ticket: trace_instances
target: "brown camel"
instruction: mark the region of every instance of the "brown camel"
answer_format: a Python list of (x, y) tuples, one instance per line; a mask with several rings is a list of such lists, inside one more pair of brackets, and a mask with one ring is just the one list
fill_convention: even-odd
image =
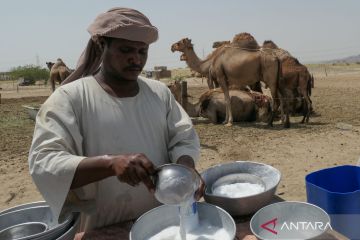
[(240, 33), (235, 36), (234, 39), (230, 45), (225, 45), (213, 60), (210, 71), (210, 76), (216, 79), (224, 93), (226, 104), (226, 117), (224, 122), (227, 126), (231, 126), (233, 121), (233, 115), (231, 105), (231, 100), (229, 92), (230, 89), (238, 89), (248, 85), (254, 84), (262, 80), (270, 89), (274, 104), (272, 115), (269, 119), (268, 123), (271, 127), (275, 113), (274, 109), (278, 109), (280, 101), (284, 107), (284, 112), (286, 116), (284, 124), (286, 128), (290, 127), (288, 104), (286, 98), (286, 90), (278, 87), (281, 85), (281, 72), (279, 59), (275, 55), (260, 50), (256, 41), (249, 33)]
[[(179, 41), (173, 44), (172, 43), (171, 50), (173, 52), (178, 51), (183, 53), (181, 56), (180, 60), (184, 60), (190, 68), (191, 69), (199, 73), (203, 76), (207, 76), (209, 75), (209, 69), (212, 62), (213, 58), (221, 47), (213, 51), (210, 55), (205, 58), (205, 60), (201, 60), (196, 54), (194, 51), (193, 46), (190, 39), (188, 38), (184, 38)], [(213, 81), (211, 81), (209, 77), (207, 79), (208, 87), (211, 89), (218, 87), (217, 83)]]
[[(230, 41), (215, 42), (216, 49), (203, 60), (198, 57), (194, 51), (193, 45), (189, 38), (184, 38), (179, 41), (175, 43), (171, 46), (171, 52), (178, 51), (183, 53), (180, 57), (180, 60), (186, 62), (190, 69), (201, 74), (201, 76), (207, 77), (207, 82), (209, 89), (211, 89), (219, 87), (216, 78), (210, 77), (209, 74), (211, 64), (213, 60), (220, 51), (226, 46), (230, 44)], [(256, 83), (248, 86), (253, 90), (263, 93), (262, 92), (260, 81)], [(232, 41), (237, 41), (236, 36)], [(256, 47), (260, 48), (259, 46)]]
[[(307, 68), (303, 65), (294, 57), (288, 52), (280, 48), (271, 40), (268, 40), (263, 43), (263, 49), (271, 49), (276, 55), (280, 59), (283, 79), (282, 83), (283, 83), (292, 106), (292, 111), (295, 112), (299, 108), (298, 105), (302, 106), (303, 119), (300, 123), (309, 122), (309, 117), (312, 110), (312, 102), (310, 98), (311, 94), (311, 90), (313, 83), (313, 79)], [(300, 105), (297, 100), (297, 99), (301, 98)]]
[(57, 63), (47, 62), (46, 63), (46, 64), (50, 71), (50, 78), (51, 88), (54, 93), (55, 90), (55, 83), (58, 82), (59, 84), (67, 78), (71, 73), (71, 71), (62, 60), (63, 59), (58, 58), (56, 62)]
[[(272, 111), (271, 106), (271, 99), (267, 96), (257, 92), (252, 91), (230, 90), (231, 101), (231, 105), (233, 112), (235, 122), (249, 122), (253, 121), (262, 122), (268, 122), (268, 120), (271, 116)], [(190, 117), (197, 117), (201, 116), (209, 119), (212, 123), (216, 124), (220, 123), (225, 119), (226, 111), (226, 104), (224, 94), (220, 88), (208, 90), (201, 95), (197, 103), (194, 104), (187, 102), (186, 110)], [(178, 80), (168, 86), (178, 102), (180, 101), (181, 91), (181, 86)]]

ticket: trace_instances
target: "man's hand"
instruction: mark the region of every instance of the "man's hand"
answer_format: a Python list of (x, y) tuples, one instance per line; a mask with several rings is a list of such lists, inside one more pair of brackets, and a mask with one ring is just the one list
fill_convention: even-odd
[(142, 181), (151, 193), (155, 192), (155, 186), (150, 176), (155, 173), (155, 169), (153, 163), (143, 154), (126, 154), (124, 155), (108, 155), (108, 157), (111, 162), (111, 168), (115, 176), (122, 182), (128, 183), (129, 185), (134, 186), (138, 185)]
[(154, 192), (155, 188), (150, 176), (155, 173), (154, 164), (143, 154), (126, 154), (124, 155), (108, 155), (85, 158), (79, 164), (76, 170), (72, 184), (70, 189), (75, 189), (91, 183), (99, 181), (108, 177), (115, 176), (122, 182), (128, 183), (132, 186), (138, 185), (142, 181), (150, 192)]
[(198, 201), (204, 195), (205, 187), (205, 183), (201, 176), (195, 168), (195, 164), (193, 158), (187, 155), (182, 155), (184, 156), (179, 157), (176, 163), (179, 164), (181, 164), (191, 168), (194, 169), (200, 180), (200, 184), (198, 189), (197, 190), (194, 195), (195, 200)]

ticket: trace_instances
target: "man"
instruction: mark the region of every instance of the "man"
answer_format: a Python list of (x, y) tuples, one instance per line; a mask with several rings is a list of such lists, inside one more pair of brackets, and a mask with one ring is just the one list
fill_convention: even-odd
[(88, 29), (92, 37), (79, 60), (77, 68), (66, 80), (64, 84), (53, 93), (42, 106), (37, 116), (33, 140), (29, 155), (30, 172), (34, 181), (44, 198), (51, 207), (56, 218), (60, 220), (71, 211), (82, 211), (81, 232), (123, 221), (135, 219), (148, 210), (159, 204), (153, 196), (154, 186), (151, 177), (157, 166), (170, 162), (183, 164), (193, 168), (199, 156), (199, 139), (187, 114), (175, 100), (168, 88), (162, 82), (138, 77), (147, 60), (149, 44), (157, 40), (158, 36), (157, 30), (143, 14), (133, 9), (115, 8), (98, 16)]

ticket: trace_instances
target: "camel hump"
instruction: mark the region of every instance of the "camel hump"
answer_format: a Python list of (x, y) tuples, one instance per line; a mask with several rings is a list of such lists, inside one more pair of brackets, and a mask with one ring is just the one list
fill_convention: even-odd
[(55, 70), (54, 71), (59, 69), (61, 68), (65, 68), (65, 70), (70, 71), (70, 70), (66, 65), (61, 58), (58, 58), (55, 64), (53, 64), (53, 67), (52, 65), (51, 70)]
[(263, 43), (262, 47), (265, 48), (275, 49), (279, 49), (279, 47), (271, 40), (265, 40)]
[(260, 47), (254, 37), (249, 33), (244, 32), (235, 35), (231, 43), (231, 45), (239, 48), (253, 49), (254, 50), (260, 49)]
[(307, 68), (299, 62), (297, 58), (289, 56), (283, 58), (281, 62), (282, 62), (283, 71), (284, 73), (291, 72), (300, 72), (304, 71), (307, 72)]
[(213, 46), (211, 47), (215, 48), (218, 48), (226, 44), (230, 44), (230, 41), (215, 41), (214, 43), (213, 41)]

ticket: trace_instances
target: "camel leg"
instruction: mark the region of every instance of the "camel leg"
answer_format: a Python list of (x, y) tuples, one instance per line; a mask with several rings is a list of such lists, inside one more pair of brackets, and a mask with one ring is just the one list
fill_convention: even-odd
[(271, 95), (273, 99), (273, 106), (271, 115), (268, 122), (268, 126), (273, 127), (273, 120), (279, 109), (279, 106), (281, 110), (281, 114), (283, 112), (283, 108), (282, 103), (279, 98), (279, 96), (276, 85), (272, 85), (270, 86), (269, 86), (271, 93)]
[(210, 89), (214, 89), (214, 85), (212, 80), (211, 77), (208, 77), (207, 80), (207, 84), (209, 88)]
[(229, 94), (229, 90), (226, 86), (226, 90), (224, 91), (226, 104), (227, 118), (225, 120), (226, 126), (232, 126), (233, 122), (233, 119), (231, 105), (231, 99)]
[(306, 122), (307, 124), (309, 121), (309, 119), (312, 107), (312, 103), (309, 96), (307, 95), (303, 95), (304, 97), (303, 115), (303, 118), (301, 122), (302, 123)]
[(226, 108), (226, 112), (225, 121), (222, 123), (226, 126), (232, 126), (233, 120), (232, 112), (231, 107), (231, 101), (228, 86), (227, 86), (225, 77), (222, 77), (221, 81), (220, 79), (219, 81), (222, 91), (223, 89), (225, 100)]
[(293, 96), (283, 88), (279, 88), (279, 95), (278, 97), (280, 98), (281, 106), (283, 106), (282, 114), (283, 114), (282, 118), (285, 118), (284, 123), (283, 121), (284, 127), (285, 128), (289, 128), (290, 126), (290, 116), (289, 118), (290, 113), (290, 109), (289, 98), (290, 98)]
[(309, 93), (308, 88), (312, 86), (310, 86), (311, 83), (308, 77), (306, 76), (302, 76), (303, 79), (307, 79), (307, 81), (305, 80), (299, 81), (302, 83), (304, 83), (299, 87), (299, 91), (301, 95), (303, 98), (304, 103), (303, 110), (303, 118), (301, 122), (302, 123), (304, 123), (306, 121), (307, 124), (309, 122), (309, 118), (312, 110), (312, 102), (309, 96)]
[(53, 93), (55, 90), (55, 80), (53, 76), (51, 76), (50, 79), (51, 89)]

